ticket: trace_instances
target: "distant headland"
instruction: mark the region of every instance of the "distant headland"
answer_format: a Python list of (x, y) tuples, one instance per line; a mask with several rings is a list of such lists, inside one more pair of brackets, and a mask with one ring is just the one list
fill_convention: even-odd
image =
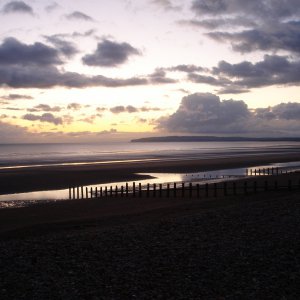
[(141, 142), (300, 142), (300, 137), (239, 137), (227, 136), (223, 137), (213, 136), (163, 136), (159, 137), (151, 137), (134, 139), (130, 141), (134, 143)]

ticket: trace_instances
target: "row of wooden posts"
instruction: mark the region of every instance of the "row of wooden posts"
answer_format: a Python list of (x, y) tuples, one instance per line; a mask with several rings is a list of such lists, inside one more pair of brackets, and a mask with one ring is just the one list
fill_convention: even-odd
[[(246, 176), (250, 176), (271, 175), (278, 175), (283, 173), (283, 169), (279, 170), (279, 169), (277, 166), (276, 168), (272, 167), (272, 168), (253, 169), (246, 169)], [(288, 172), (287, 169), (286, 172)]]
[(137, 186), (134, 181), (130, 187), (128, 183), (124, 186), (119, 187), (115, 186), (95, 188), (81, 187), (75, 187), (69, 188), (69, 199), (85, 199), (90, 198), (113, 197), (121, 196), (122, 197), (140, 197), (144, 196), (149, 197), (174, 197), (179, 196), (184, 197), (186, 196), (199, 198), (212, 196), (217, 197), (218, 193), (220, 193), (225, 196), (229, 194), (235, 195), (240, 194), (246, 194), (251, 192), (255, 193), (264, 190), (264, 191), (286, 189), (291, 190), (296, 189), (300, 189), (300, 180), (292, 185), (292, 180), (288, 180), (286, 185), (279, 185), (277, 180), (270, 182), (265, 179), (263, 186), (259, 186), (256, 181), (243, 181), (242, 183), (234, 181), (208, 184), (208, 183), (200, 185), (199, 183), (193, 184), (192, 182), (188, 183), (183, 182), (179, 183), (154, 184), (150, 185), (149, 182), (146, 186), (142, 186), (140, 182)]

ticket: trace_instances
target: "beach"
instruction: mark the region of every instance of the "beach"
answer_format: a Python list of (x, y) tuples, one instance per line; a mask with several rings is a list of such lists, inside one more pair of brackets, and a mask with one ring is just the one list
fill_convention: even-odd
[(146, 160), (117, 162), (88, 164), (47, 166), (5, 169), (0, 169), (0, 193), (4, 194), (46, 190), (50, 190), (63, 189), (72, 186), (81, 186), (93, 184), (103, 184), (113, 182), (133, 181), (150, 178), (149, 176), (136, 174), (139, 173), (184, 173), (215, 170), (243, 167), (248, 167), (271, 163), (281, 162), (300, 161), (300, 153), (279, 154), (259, 155), (255, 154), (239, 156), (217, 158), (211, 159), (182, 159), (178, 160), (174, 159), (170, 160), (163, 159), (155, 160)]
[[(178, 197), (162, 198), (144, 197), (110, 198), (53, 202), (21, 208), (4, 209), (0, 210), (0, 242), (2, 250), (0, 264), (1, 281), (0, 286), (1, 299), (264, 299), (298, 299), (300, 294), (298, 283), (300, 278), (299, 266), (300, 198), (299, 187), (289, 191), (264, 191), (235, 196), (231, 195), (196, 199)], [(298, 183), (300, 173), (277, 175), (278, 183), (286, 183), (289, 178)], [(259, 184), (264, 182), (265, 178), (257, 178)]]

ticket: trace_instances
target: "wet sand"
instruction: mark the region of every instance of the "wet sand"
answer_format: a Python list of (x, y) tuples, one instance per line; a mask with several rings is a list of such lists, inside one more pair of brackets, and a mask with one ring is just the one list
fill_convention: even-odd
[(4, 194), (25, 192), (62, 189), (72, 186), (95, 184), (143, 179), (147, 179), (147, 176), (138, 175), (135, 173), (184, 173), (214, 170), (230, 168), (249, 167), (263, 164), (279, 162), (300, 161), (300, 153), (287, 155), (281, 154), (264, 156), (256, 155), (250, 155), (238, 157), (231, 157), (215, 159), (199, 159), (171, 160), (131, 162), (123, 162), (104, 164), (92, 164), (64, 166), (51, 166), (22, 168), (4, 169), (0, 170), (0, 194)]

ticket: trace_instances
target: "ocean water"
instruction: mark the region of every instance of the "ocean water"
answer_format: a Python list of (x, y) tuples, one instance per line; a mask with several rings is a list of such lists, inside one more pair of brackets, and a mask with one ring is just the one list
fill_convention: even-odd
[(238, 155), (261, 154), (267, 155), (272, 154), (279, 154), (300, 153), (300, 142), (201, 142), (179, 143), (178, 142), (158, 143), (141, 143), (119, 142), (104, 142), (96, 144), (0, 144), (0, 168), (16, 166), (25, 166), (56, 164), (89, 163), (97, 163), (114, 161), (164, 159), (202, 158), (225, 157)]

